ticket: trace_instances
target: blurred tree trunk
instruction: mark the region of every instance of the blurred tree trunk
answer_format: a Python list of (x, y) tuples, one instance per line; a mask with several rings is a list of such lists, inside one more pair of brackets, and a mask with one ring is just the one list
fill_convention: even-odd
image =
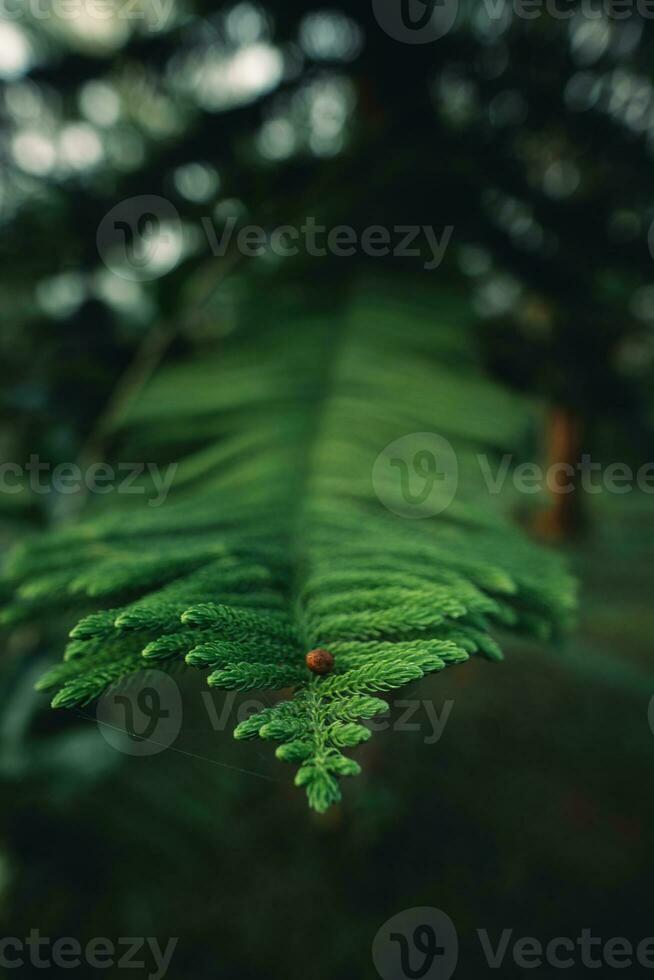
[(560, 541), (571, 539), (584, 531), (585, 519), (579, 471), (584, 426), (580, 414), (572, 408), (558, 405), (551, 408), (548, 417), (546, 441), (548, 476), (547, 485), (551, 500), (550, 507), (538, 513), (534, 525), (537, 535), (545, 540)]

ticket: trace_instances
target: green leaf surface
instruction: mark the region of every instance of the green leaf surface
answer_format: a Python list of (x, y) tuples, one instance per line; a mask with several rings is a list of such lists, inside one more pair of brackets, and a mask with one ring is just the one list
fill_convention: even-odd
[[(464, 314), (450, 318), (466, 305), (434, 294), (429, 301), (395, 299), (377, 287), (362, 291), (347, 307), (317, 312), (306, 298), (294, 296), (263, 304), (215, 350), (191, 361), (162, 368), (137, 398), (126, 424), (116, 436), (120, 459), (130, 460), (130, 446), (155, 447), (160, 464), (178, 463), (172, 490), (162, 506), (151, 506), (157, 487), (143, 477), (143, 494), (94, 498), (82, 520), (29, 540), (14, 553), (6, 576), (15, 593), (1, 614), (7, 624), (79, 605), (85, 612), (72, 632), (64, 663), (52, 669), (39, 686), (56, 688), (55, 707), (89, 703), (120, 678), (154, 664), (181, 662), (208, 670), (208, 684), (231, 689), (289, 689), (288, 698), (237, 726), (236, 737), (279, 741), (278, 758), (299, 766), (296, 783), (306, 789), (310, 805), (321, 812), (340, 799), (340, 778), (358, 774), (360, 765), (344, 754), (371, 736), (363, 723), (387, 708), (381, 695), (478, 654), (494, 661), (502, 657), (493, 633), (497, 626), (548, 637), (568, 623), (574, 605), (572, 584), (556, 556), (529, 543), (506, 516), (501, 495), (488, 494), (476, 456), (515, 451), (536, 419), (537, 408), (489, 381), (476, 366)], [(390, 443), (419, 433), (434, 433), (448, 440), (457, 454), (458, 484), (454, 500), (445, 507), (447, 489), (434, 482), (428, 515), (411, 513), (396, 469), (373, 478), (376, 460)], [(304, 656), (315, 647), (329, 650), (336, 660), (333, 672), (320, 678), (309, 673)]]

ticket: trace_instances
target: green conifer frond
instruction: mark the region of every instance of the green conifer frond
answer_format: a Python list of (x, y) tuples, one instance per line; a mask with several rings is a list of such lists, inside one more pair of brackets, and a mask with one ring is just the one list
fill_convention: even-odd
[[(413, 312), (375, 291), (366, 293), (345, 312), (320, 314), (297, 303), (257, 312), (256, 320), (237, 329), (213, 355), (162, 369), (140, 395), (121, 434), (120, 459), (134, 459), (130, 446), (149, 447), (160, 461), (180, 462), (170, 495), (162, 506), (149, 506), (157, 488), (142, 478), (143, 495), (99, 497), (84, 520), (29, 541), (11, 559), (8, 575), (16, 594), (1, 616), (9, 624), (77, 602), (87, 611), (72, 631), (64, 662), (41, 679), (40, 688), (56, 688), (55, 707), (89, 703), (117, 680), (148, 666), (181, 662), (207, 670), (208, 684), (229, 689), (294, 689), (288, 698), (237, 726), (235, 737), (278, 741), (277, 757), (299, 766), (296, 783), (306, 788), (310, 804), (320, 812), (339, 799), (339, 777), (358, 774), (360, 766), (342, 753), (370, 738), (364, 723), (388, 707), (381, 695), (478, 654), (496, 661), (502, 654), (490, 631), (497, 626), (548, 636), (568, 623), (574, 592), (556, 557), (528, 543), (506, 517), (502, 497), (489, 495), (476, 460), (477, 453), (513, 451), (524, 437), (532, 407), (485, 379), (470, 357), (465, 322), (441, 323), (442, 313), (416, 301)], [(396, 472), (372, 478), (376, 459), (385, 447), (407, 434), (432, 432), (448, 439), (456, 449), (460, 483), (454, 500), (434, 517), (402, 516), (403, 499)], [(305, 655), (316, 647), (330, 651), (336, 663), (327, 676), (314, 676), (306, 666)]]

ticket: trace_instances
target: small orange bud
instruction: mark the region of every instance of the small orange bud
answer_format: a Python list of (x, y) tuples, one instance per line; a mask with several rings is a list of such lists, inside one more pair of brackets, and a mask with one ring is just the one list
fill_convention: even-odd
[(334, 658), (332, 654), (326, 650), (322, 649), (317, 649), (307, 653), (305, 660), (308, 669), (312, 672), (318, 675), (324, 675), (329, 673), (334, 667)]

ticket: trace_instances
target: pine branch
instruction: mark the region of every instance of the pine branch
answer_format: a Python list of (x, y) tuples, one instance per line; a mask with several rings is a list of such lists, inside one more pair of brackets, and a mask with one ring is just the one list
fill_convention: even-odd
[[(502, 659), (492, 629), (503, 627), (548, 637), (567, 625), (574, 604), (572, 585), (555, 556), (532, 545), (506, 519), (501, 498), (487, 494), (475, 461), (478, 451), (513, 451), (522, 439), (533, 407), (489, 383), (475, 367), (462, 323), (438, 325), (432, 305), (399, 303), (377, 292), (363, 293), (348, 311), (330, 315), (272, 305), (234, 333), (217, 356), (161, 369), (137, 398), (122, 436), (125, 459), (131, 442), (164, 446), (166, 430), (172, 432), (168, 460), (184, 432), (187, 446), (166, 505), (151, 509), (138, 497), (100, 498), (83, 521), (28, 541), (13, 555), (7, 577), (15, 596), (1, 614), (6, 624), (90, 601), (110, 607), (86, 614), (72, 631), (64, 662), (49, 672), (39, 686), (59, 688), (52, 704), (60, 708), (89, 702), (117, 680), (149, 665), (183, 663), (208, 670), (208, 684), (229, 689), (295, 689), (292, 697), (238, 725), (235, 738), (278, 740), (277, 758), (299, 765), (296, 783), (305, 787), (311, 806), (321, 812), (340, 798), (339, 779), (359, 772), (358, 764), (343, 754), (371, 736), (364, 723), (388, 707), (379, 695), (479, 655), (491, 660)], [(438, 515), (420, 521), (397, 516), (403, 500), (396, 479), (372, 483), (374, 462), (385, 447), (406, 433), (437, 432), (456, 447), (460, 484), (454, 501)], [(330, 651), (335, 667), (324, 676), (315, 676), (306, 665), (305, 655), (315, 647)], [(450, 297), (443, 307), (457, 309)]]

